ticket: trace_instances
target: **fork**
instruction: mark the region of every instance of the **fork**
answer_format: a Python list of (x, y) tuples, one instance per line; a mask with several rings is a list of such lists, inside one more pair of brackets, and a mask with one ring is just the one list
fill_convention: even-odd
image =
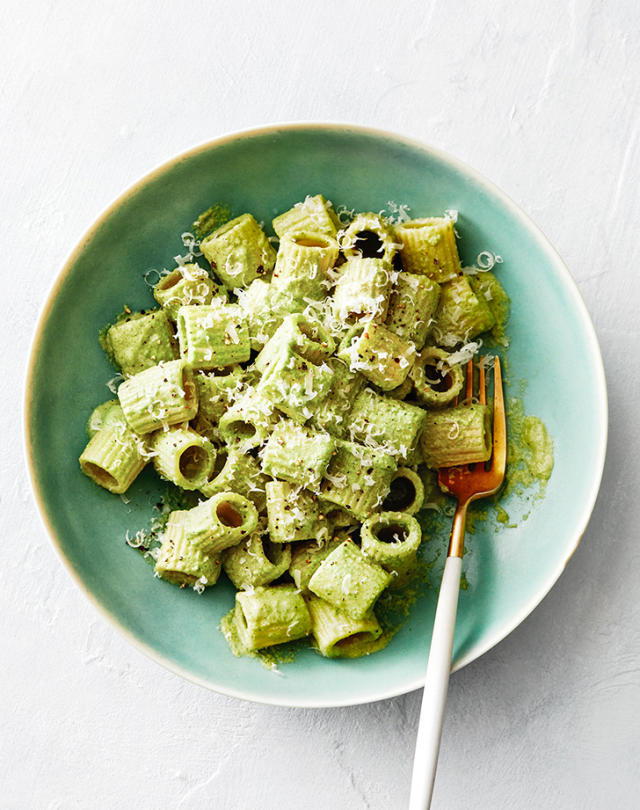
[[(446, 562), (440, 588), (426, 674), (414, 759), (409, 810), (426, 810), (430, 807), (437, 765), (450, 670), (459, 591), (467, 510), (471, 502), (494, 494), (504, 481), (507, 445), (504, 399), (500, 361), (497, 355), (494, 360), (494, 391), (492, 456), (488, 467), (483, 463), (442, 468), (438, 470), (438, 484), (457, 499), (457, 508), (455, 513)], [(466, 387), (464, 404), (469, 404), (473, 398), (474, 366), (470, 359), (466, 369)], [(484, 365), (480, 364), (478, 374), (478, 400), (482, 405), (487, 402), (485, 371)]]

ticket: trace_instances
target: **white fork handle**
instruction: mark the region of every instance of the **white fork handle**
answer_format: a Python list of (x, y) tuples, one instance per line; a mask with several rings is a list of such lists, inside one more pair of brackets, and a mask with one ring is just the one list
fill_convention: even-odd
[(426, 810), (430, 807), (437, 765), (450, 670), (461, 574), (462, 559), (456, 556), (447, 558), (441, 583), (428, 662), (415, 750), (409, 810)]

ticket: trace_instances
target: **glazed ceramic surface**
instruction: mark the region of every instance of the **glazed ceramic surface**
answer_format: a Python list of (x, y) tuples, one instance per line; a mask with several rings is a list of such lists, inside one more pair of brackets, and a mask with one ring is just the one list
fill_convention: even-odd
[[(413, 216), (439, 215), (446, 209), (458, 209), (462, 263), (470, 263), (486, 248), (504, 257), (498, 274), (512, 301), (507, 395), (520, 394), (520, 380), (527, 380), (523, 396), (526, 412), (543, 418), (555, 443), (555, 468), (544, 499), (532, 504), (513, 494), (502, 503), (518, 529), (479, 523), (467, 546), (464, 568), (469, 585), (460, 598), (454, 650), (454, 668), (465, 665), (498, 642), (523, 620), (551, 588), (580, 540), (597, 494), (606, 447), (606, 393), (600, 353), (590, 319), (567, 269), (548, 242), (525, 215), (493, 185), (449, 156), (391, 134), (345, 126), (285, 125), (237, 134), (209, 143), (171, 161), (124, 194), (99, 220), (69, 259), (46, 305), (34, 342), (27, 391), (27, 447), (35, 493), (52, 539), (77, 581), (113, 622), (149, 655), (183, 676), (222, 693), (268, 703), (302, 706), (345, 705), (366, 702), (407, 692), (422, 684), (437, 595), (438, 564), (432, 569), (434, 587), (424, 587), (408, 619), (386, 649), (364, 659), (333, 661), (305, 649), (275, 674), (252, 658), (235, 659), (218, 629), (219, 620), (233, 605), (233, 588), (224, 581), (200, 596), (154, 578), (149, 564), (123, 542), (126, 533), (148, 525), (165, 485), (147, 468), (127, 493), (128, 503), (96, 486), (80, 472), (77, 459), (86, 441), (85, 422), (92, 408), (112, 395), (104, 385), (115, 374), (97, 342), (97, 332), (127, 304), (134, 310), (154, 305), (143, 276), (148, 269), (172, 266), (172, 257), (184, 251), (179, 236), (200, 212), (217, 200), (228, 203), (234, 215), (249, 211), (265, 223), (308, 194), (322, 193), (336, 204), (359, 210), (389, 210), (389, 201), (408, 205)], [(446, 534), (429, 539), (429, 556), (437, 545), (446, 550)]]

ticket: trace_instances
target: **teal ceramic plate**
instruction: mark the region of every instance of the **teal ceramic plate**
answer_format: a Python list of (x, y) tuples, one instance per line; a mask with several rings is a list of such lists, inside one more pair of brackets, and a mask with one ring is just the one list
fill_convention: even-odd
[[(146, 269), (167, 266), (182, 247), (178, 237), (200, 211), (219, 199), (229, 202), (235, 215), (248, 210), (265, 223), (307, 194), (320, 192), (333, 201), (360, 210), (380, 210), (391, 200), (408, 204), (414, 216), (437, 215), (449, 208), (458, 209), (462, 259), (470, 264), (480, 251), (488, 248), (503, 255), (500, 277), (512, 300), (510, 364), (514, 384), (526, 378), (525, 408), (545, 421), (555, 442), (555, 468), (545, 496), (518, 529), (480, 527), (469, 543), (465, 565), (469, 588), (461, 593), (454, 648), (455, 668), (465, 665), (499, 642), (529, 614), (551, 588), (579, 542), (597, 495), (606, 446), (606, 392), (601, 358), (593, 328), (578, 291), (561, 259), (530, 220), (493, 185), (450, 156), (393, 134), (348, 126), (311, 124), (274, 126), (224, 137), (179, 156), (138, 183), (103, 214), (68, 260), (47, 302), (35, 337), (27, 388), (26, 417), (28, 454), (37, 501), (55, 546), (80, 585), (112, 622), (146, 653), (180, 675), (222, 693), (261, 702), (297, 706), (336, 706), (368, 702), (408, 692), (422, 686), (437, 592), (427, 588), (387, 649), (361, 660), (331, 661), (305, 650), (274, 674), (254, 659), (234, 659), (216, 625), (233, 603), (232, 587), (222, 583), (201, 596), (155, 579), (148, 564), (122, 541), (126, 532), (147, 524), (163, 487), (148, 470), (133, 484), (130, 504), (102, 490), (80, 473), (77, 459), (85, 443), (84, 423), (91, 409), (110, 395), (104, 384), (114, 373), (98, 345), (97, 332), (126, 302), (134, 309), (153, 303), (142, 276)], [(527, 506), (513, 498), (503, 505), (511, 515), (520, 516)], [(431, 541), (446, 547), (446, 536)]]

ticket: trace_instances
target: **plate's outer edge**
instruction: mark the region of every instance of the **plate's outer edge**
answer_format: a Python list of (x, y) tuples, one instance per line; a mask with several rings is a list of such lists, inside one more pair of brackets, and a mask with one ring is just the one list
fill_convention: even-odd
[(593, 472), (591, 487), (583, 508), (581, 521), (566, 555), (547, 578), (544, 585), (516, 615), (502, 626), (483, 644), (476, 645), (464, 656), (460, 656), (453, 661), (452, 672), (457, 671), (485, 653), (505, 638), (539, 605), (558, 579), (580, 543), (594, 508), (604, 469), (608, 430), (608, 406), (605, 374), (601, 351), (592, 320), (577, 285), (565, 263), (541, 230), (521, 208), (497, 186), (464, 162), (435, 147), (390, 131), (346, 123), (285, 122), (235, 131), (198, 145), (159, 165), (120, 195), (104, 210), (71, 253), (51, 286), (39, 313), (29, 352), (29, 359), (25, 376), (25, 405), (23, 415), (24, 449), (31, 487), (42, 523), (52, 542), (58, 557), (78, 586), (104, 617), (116, 627), (138, 649), (153, 660), (189, 681), (218, 693), (262, 704), (301, 708), (328, 708), (370, 703), (408, 693), (424, 686), (423, 676), (396, 688), (381, 690), (378, 694), (357, 699), (322, 701), (296, 701), (265, 698), (257, 693), (220, 687), (182, 668), (137, 637), (110, 612), (89, 589), (64, 555), (47, 515), (38, 487), (33, 461), (29, 426), (31, 422), (31, 388), (38, 348), (47, 317), (58, 292), (75, 261), (106, 219), (124, 202), (171, 167), (202, 152), (236, 139), (277, 133), (283, 130), (316, 130), (350, 132), (391, 140), (424, 152), (456, 170), (469, 176), (503, 204), (535, 238), (541, 249), (549, 255), (574, 303), (589, 343), (584, 352), (591, 357), (597, 373), (592, 388), (600, 424), (597, 452), (598, 462)]

